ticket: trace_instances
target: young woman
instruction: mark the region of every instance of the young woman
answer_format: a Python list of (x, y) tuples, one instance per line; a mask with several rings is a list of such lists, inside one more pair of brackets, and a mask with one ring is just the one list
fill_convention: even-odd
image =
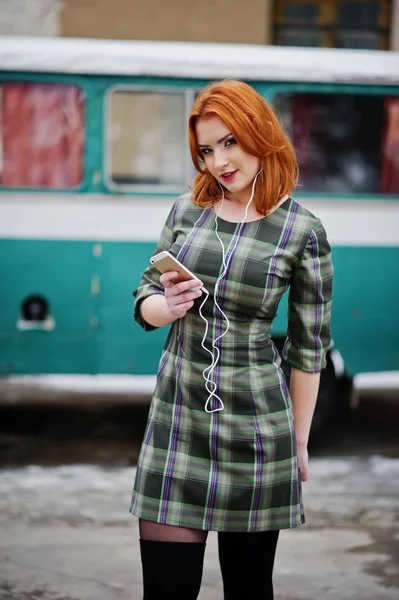
[[(279, 529), (298, 527), (304, 520), (300, 485), (308, 476), (307, 442), (319, 384), (319, 377), (330, 342), (330, 318), (332, 274), (331, 251), (321, 221), (288, 196), (296, 182), (297, 166), (294, 151), (271, 108), (249, 85), (231, 80), (213, 83), (198, 96), (189, 119), (190, 150), (197, 173), (192, 192), (176, 200), (163, 229), (156, 251), (167, 250), (196, 275), (196, 279), (174, 284), (175, 272), (161, 274), (152, 266), (146, 269), (136, 293), (135, 318), (146, 330), (172, 325), (160, 360), (157, 381), (137, 470), (131, 512), (139, 517), (145, 600), (194, 600), (199, 593), (207, 531), (217, 531), (225, 600), (273, 599), (272, 573)], [(277, 352), (269, 336), (280, 299), (289, 287), (289, 317), (288, 334), (283, 354), (292, 367), (291, 386), (288, 391)]]

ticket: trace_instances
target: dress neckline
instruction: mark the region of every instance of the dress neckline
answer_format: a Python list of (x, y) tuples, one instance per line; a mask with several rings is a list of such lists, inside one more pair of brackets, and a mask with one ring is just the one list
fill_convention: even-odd
[[(289, 195), (288, 198), (287, 198), (270, 213), (268, 215), (264, 216), (254, 219), (245, 221), (245, 224), (248, 224), (268, 219), (270, 217), (292, 200), (292, 199)], [(241, 224), (243, 222), (241, 221), (232, 221), (228, 220), (216, 215), (216, 213), (213, 208), (212, 206), (210, 209), (211, 211), (218, 220), (223, 222), (228, 223), (235, 225)]]

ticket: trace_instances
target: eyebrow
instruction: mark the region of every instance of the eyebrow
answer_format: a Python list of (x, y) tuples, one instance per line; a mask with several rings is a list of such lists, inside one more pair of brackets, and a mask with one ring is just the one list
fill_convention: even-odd
[[(220, 139), (216, 141), (218, 142), (216, 143), (220, 143), (224, 141), (230, 136), (233, 134), (231, 132), (229, 133)], [(198, 144), (198, 147), (208, 147), (208, 145), (200, 144)]]

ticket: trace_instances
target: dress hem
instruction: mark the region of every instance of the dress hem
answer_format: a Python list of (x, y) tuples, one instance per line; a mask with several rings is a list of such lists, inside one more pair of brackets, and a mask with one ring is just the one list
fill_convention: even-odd
[(260, 525), (254, 528), (246, 528), (234, 526), (216, 527), (205, 528), (197, 525), (174, 521), (173, 523), (171, 519), (162, 522), (155, 518), (151, 518), (147, 516), (140, 516), (139, 511), (135, 512), (132, 508), (129, 512), (131, 516), (151, 522), (166, 525), (186, 528), (204, 531), (227, 532), (240, 532), (245, 533), (251, 532), (256, 533), (258, 532), (278, 530), (295, 529), (305, 524), (306, 520), (303, 514), (301, 516), (300, 521), (294, 523), (281, 525), (269, 526), (264, 526)]

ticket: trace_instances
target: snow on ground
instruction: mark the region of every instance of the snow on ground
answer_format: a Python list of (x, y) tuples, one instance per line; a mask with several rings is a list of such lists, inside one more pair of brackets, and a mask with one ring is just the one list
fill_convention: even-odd
[[(35, 466), (0, 470), (0, 600), (26, 600), (36, 598), (44, 600), (139, 600), (142, 596), (141, 573), (137, 520), (130, 517), (128, 511), (135, 469), (122, 467), (108, 468), (82, 464), (67, 466), (49, 467)], [(307, 526), (282, 532), (277, 555), (275, 574), (276, 600), (396, 600), (399, 584), (397, 562), (397, 521), (399, 505), (399, 458), (373, 457), (313, 458), (310, 462), (310, 481), (304, 485)], [(202, 587), (199, 600), (218, 600), (222, 597), (221, 578), (217, 555), (217, 535), (212, 533), (208, 538)]]
[[(135, 472), (135, 468), (107, 468), (90, 465), (80, 464), (55, 467), (30, 466), (0, 471), (0, 522), (11, 519), (20, 519), (31, 522), (54, 521), (97, 523), (116, 525), (126, 522)], [(399, 459), (375, 455), (370, 457), (334, 458), (315, 458), (310, 460), (310, 480), (304, 485), (305, 509), (354, 518), (363, 511), (373, 508), (399, 507)]]

